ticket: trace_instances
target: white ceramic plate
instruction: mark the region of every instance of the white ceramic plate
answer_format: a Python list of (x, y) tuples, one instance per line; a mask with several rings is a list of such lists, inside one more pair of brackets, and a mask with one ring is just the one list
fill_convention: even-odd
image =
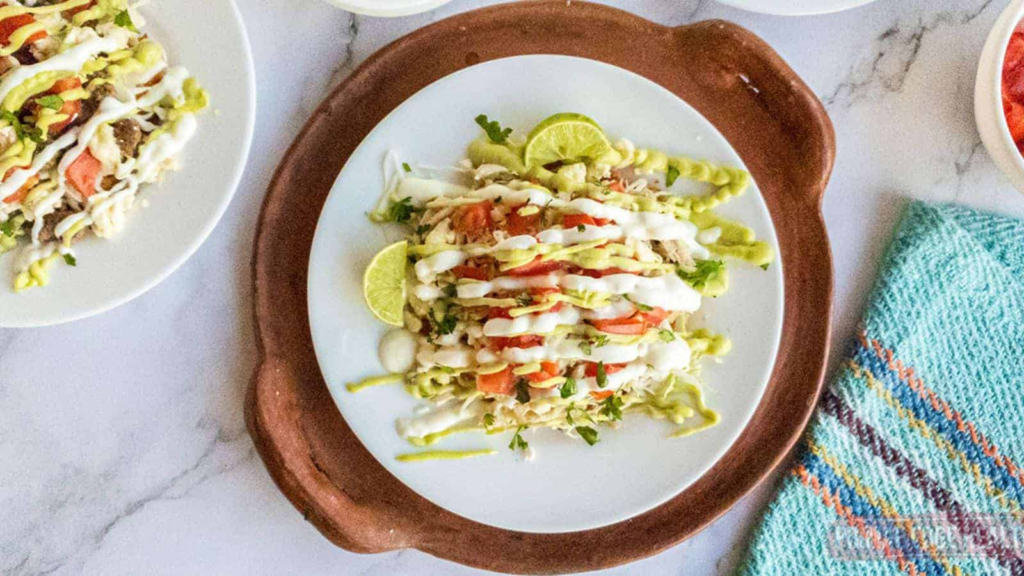
[[(395, 419), (409, 415), (419, 403), (399, 386), (383, 386), (352, 395), (345, 390), (344, 383), (384, 372), (377, 358), (378, 341), (389, 328), (375, 320), (363, 303), (361, 280), (364, 268), (378, 250), (401, 237), (400, 231), (371, 224), (365, 215), (377, 202), (383, 186), (382, 161), (389, 148), (411, 163), (450, 165), (464, 157), (467, 144), (481, 133), (472, 119), (481, 112), (523, 131), (555, 112), (583, 112), (601, 123), (612, 139), (626, 135), (639, 145), (741, 167), (741, 159), (710, 123), (673, 94), (640, 76), (606, 64), (572, 57), (538, 55), (497, 60), (463, 70), (429, 86), (398, 107), (371, 132), (346, 163), (324, 207), (312, 247), (308, 284), (308, 300), (313, 342), (326, 382), (347, 423), (383, 466), (418, 493), (446, 509), (479, 522), (513, 530), (550, 533), (589, 529), (623, 520), (657, 506), (689, 486), (715, 463), (740, 434), (760, 399), (771, 372), (781, 332), (783, 297), (781, 265), (772, 265), (768, 271), (737, 264), (731, 272), (733, 290), (718, 300), (708, 300), (698, 316), (734, 340), (734, 352), (721, 364), (707, 366), (708, 403), (723, 414), (720, 425), (690, 438), (669, 439), (670, 424), (631, 416), (620, 430), (601, 428), (601, 441), (593, 447), (547, 430), (525, 432), (537, 455), (533, 462), (521, 462), (508, 450), (509, 436), (462, 435), (446, 438), (437, 449), (494, 448), (499, 455), (453, 462), (399, 463), (394, 456), (414, 450), (396, 434)], [(747, 223), (764, 239), (776, 246), (773, 226), (756, 185), (746, 195), (725, 205), (719, 212)]]
[(330, 3), (346, 10), (360, 14), (382, 17), (394, 17), (410, 15), (425, 12), (450, 2), (452, 0), (325, 0)]
[(801, 16), (833, 13), (850, 9), (865, 5), (876, 0), (718, 0), (719, 2), (745, 10), (762, 13), (789, 16)]
[[(15, 252), (0, 257), (0, 327), (29, 327), (55, 324), (83, 318), (114, 308), (150, 290), (187, 260), (209, 235), (227, 207), (242, 174), (251, 141), (255, 115), (255, 73), (242, 19), (233, 1), (175, 0), (148, 3), (141, 11), (147, 22), (145, 30), (166, 47), (171, 65), (184, 65), (211, 94), (211, 109), (199, 117), (199, 129), (181, 156), (181, 170), (167, 175), (162, 184), (144, 187), (123, 231), (114, 240), (90, 238), (75, 245), (78, 266), (73, 268), (56, 261), (51, 268), (51, 284), (44, 289), (35, 288), (16, 295), (12, 289)], [(142, 199), (148, 200), (149, 206), (144, 209)]]

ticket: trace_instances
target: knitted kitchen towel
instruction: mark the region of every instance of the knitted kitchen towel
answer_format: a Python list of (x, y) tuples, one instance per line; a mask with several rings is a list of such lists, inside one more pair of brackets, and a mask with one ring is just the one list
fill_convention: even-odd
[(741, 574), (799, 575), (804, 574), (1024, 574), (1024, 222), (959, 207), (914, 203), (909, 206), (885, 259), (859, 334), (830, 387), (826, 389), (790, 472), (756, 531)]

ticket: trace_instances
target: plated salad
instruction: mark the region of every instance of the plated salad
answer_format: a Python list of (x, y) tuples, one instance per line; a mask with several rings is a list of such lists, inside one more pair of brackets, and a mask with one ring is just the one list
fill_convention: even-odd
[[(425, 411), (399, 420), (398, 431), (412, 446), (427, 447), (456, 432), (510, 433), (509, 448), (532, 455), (525, 431), (539, 428), (556, 429), (589, 445), (597, 444), (605, 428), (620, 426), (631, 413), (672, 422), (674, 436), (686, 436), (715, 425), (720, 416), (705, 405), (700, 372), (701, 359), (725, 356), (731, 346), (728, 338), (691, 325), (705, 297), (718, 297), (727, 291), (729, 261), (768, 268), (775, 253), (748, 228), (715, 215), (712, 209), (747, 190), (751, 178), (745, 171), (640, 148), (625, 139), (612, 144), (595, 121), (578, 114), (556, 114), (535, 127), (524, 140), (485, 116), (476, 118), (485, 134), (469, 145), (467, 161), (449, 169), (414, 166), (389, 157), (386, 196), (370, 218), (405, 226), (407, 239), (380, 251), (363, 275), (366, 302), (378, 318), (399, 328), (387, 334), (379, 347), (382, 364), (390, 374), (347, 385), (351, 392), (389, 383), (402, 383), (411, 395), (430, 401)], [(488, 455), (491, 450), (451, 451), (428, 449), (398, 456), (401, 461)], [(707, 188), (685, 196), (676, 192), (685, 180)]]
[(74, 243), (90, 235), (108, 239), (120, 230), (143, 185), (158, 181), (165, 172), (176, 167), (176, 158), (197, 129), (196, 114), (208, 106), (208, 96), (185, 68), (170, 66), (162, 46), (138, 29), (145, 23), (126, 0), (68, 0), (60, 2), (42, 0), (0, 1), (0, 254), (14, 250), (14, 290), (19, 291), (48, 284), (50, 266), (58, 260), (75, 267)]

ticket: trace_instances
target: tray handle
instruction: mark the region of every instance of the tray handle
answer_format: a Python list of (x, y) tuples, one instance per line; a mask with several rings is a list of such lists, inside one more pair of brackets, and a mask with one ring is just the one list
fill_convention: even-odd
[[(268, 356), (256, 370), (246, 401), (246, 420), (256, 448), (275, 483), (307, 521), (332, 542), (350, 551), (360, 553), (377, 553), (414, 546), (416, 542), (409, 538), (397, 523), (393, 525), (383, 522), (377, 509), (360, 505), (356, 499), (332, 481), (312, 457), (314, 452), (304, 432), (298, 397), (293, 386), (278, 384), (302, 378), (284, 360)], [(277, 421), (278, 425), (264, 426), (267, 421)], [(345, 525), (338, 525), (334, 519), (343, 519)], [(289, 426), (279, 425), (283, 421), (291, 422)]]
[[(812, 90), (771, 46), (751, 31), (725, 20), (709, 20), (673, 28), (682, 52), (689, 57), (707, 59), (710, 65), (694, 66), (696, 80), (707, 89), (720, 93), (724, 91), (735, 96), (736, 106), (758, 106), (767, 115), (781, 123), (789, 138), (789, 142), (779, 142), (778, 146), (794, 146), (798, 156), (805, 159), (805, 168), (791, 188), (791, 193), (799, 194), (801, 201), (819, 209), (834, 165), (835, 149), (834, 127), (824, 106)], [(732, 134), (729, 138), (731, 144), (741, 151), (741, 155), (770, 153), (747, 144), (742, 134)], [(700, 50), (695, 44), (701, 36), (712, 40), (715, 50)]]

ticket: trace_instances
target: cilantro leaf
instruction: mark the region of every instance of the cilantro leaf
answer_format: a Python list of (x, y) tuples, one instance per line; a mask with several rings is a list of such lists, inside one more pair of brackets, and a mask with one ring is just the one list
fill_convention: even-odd
[(724, 268), (724, 264), (722, 261), (710, 260), (696, 260), (694, 270), (690, 271), (683, 270), (682, 268), (677, 268), (677, 275), (696, 289), (700, 289), (706, 287), (708, 283), (720, 276)]
[(123, 10), (116, 15), (114, 21), (115, 25), (129, 30), (133, 32), (138, 32), (138, 30), (134, 24), (128, 10)]
[(588, 355), (588, 356), (592, 354), (592, 348), (591, 343), (587, 340), (580, 340), (579, 347), (584, 354)]
[(574, 402), (570, 402), (570, 403), (566, 410), (566, 421), (569, 425), (573, 425), (574, 421), (572, 415), (572, 413), (575, 408)]
[(763, 270), (766, 271), (768, 270), (770, 265), (767, 263), (766, 263), (761, 266), (762, 271)]
[(456, 327), (457, 319), (455, 316), (450, 313), (446, 313), (440, 322), (435, 326), (439, 335), (447, 335), (453, 333)]
[(411, 166), (407, 163), (403, 162), (402, 165), (404, 172), (408, 173), (412, 172), (412, 170)]
[(512, 132), (512, 128), (502, 128), (499, 122), (495, 121), (489, 121), (487, 115), (481, 114), (475, 118), (475, 122), (484, 130), (491, 141), (497, 144), (504, 144)]
[(601, 408), (600, 413), (612, 420), (622, 421), (622, 413), (621, 409), (623, 405), (623, 400), (616, 395), (612, 395), (601, 402)]
[(586, 231), (586, 227), (584, 224), (581, 224), (577, 225), (577, 230), (580, 232), (584, 232)]
[(530, 402), (531, 398), (527, 381), (525, 378), (519, 378), (516, 382), (515, 386), (516, 394), (516, 400), (520, 403), (525, 404)]
[(659, 335), (660, 339), (666, 343), (674, 341), (676, 338), (675, 334), (672, 331), (663, 329), (659, 331)]
[(569, 376), (560, 388), (560, 394), (561, 398), (566, 399), (574, 395), (577, 391), (577, 387), (576, 383), (574, 379)]
[(603, 361), (598, 362), (596, 370), (596, 381), (599, 388), (604, 388), (607, 384), (607, 375), (605, 367)]
[(639, 311), (644, 312), (649, 312), (653, 310), (651, 306), (643, 304), (634, 300), (627, 295), (623, 295), (625, 299), (636, 306)]
[(609, 337), (605, 335), (599, 335), (595, 337), (594, 341), (597, 347), (602, 347), (608, 344), (610, 341)]
[(10, 238), (14, 237), (19, 227), (15, 226), (15, 223), (13, 219), (10, 219), (0, 224), (0, 233)]
[(666, 177), (666, 186), (670, 187), (673, 185), (680, 175), (680, 171), (674, 166), (669, 166), (667, 170)]
[(25, 126), (20, 120), (17, 115), (10, 111), (3, 109), (0, 113), (0, 119), (9, 125), (12, 126), (18, 139), (28, 138), (38, 143), (43, 143), (43, 135), (42, 130), (34, 126)]
[(396, 202), (392, 202), (389, 206), (384, 219), (385, 221), (402, 223), (410, 220), (413, 214), (421, 210), (411, 205), (411, 197), (406, 197)]
[(494, 415), (491, 413), (485, 413), (483, 419), (485, 427), (490, 427), (494, 425), (495, 419)]
[(429, 225), (424, 224), (417, 227), (416, 232), (419, 235), (423, 235), (427, 233), (433, 228)]
[(529, 428), (525, 425), (521, 425), (515, 432), (509, 445), (509, 449), (513, 451), (517, 449), (521, 450), (525, 450), (529, 448), (528, 442), (521, 436), (521, 432)]
[(66, 264), (73, 267), (77, 266), (77, 262), (76, 257), (69, 253), (62, 256)]
[(58, 95), (46, 95), (36, 99), (36, 103), (40, 106), (46, 108), (59, 111), (64, 105), (64, 100)]
[(584, 441), (586, 441), (588, 445), (593, 446), (599, 441), (598, 432), (594, 428), (583, 426), (574, 428), (576, 431)]
[(454, 298), (457, 294), (457, 286), (454, 284), (449, 284), (442, 289), (445, 296), (449, 298)]

